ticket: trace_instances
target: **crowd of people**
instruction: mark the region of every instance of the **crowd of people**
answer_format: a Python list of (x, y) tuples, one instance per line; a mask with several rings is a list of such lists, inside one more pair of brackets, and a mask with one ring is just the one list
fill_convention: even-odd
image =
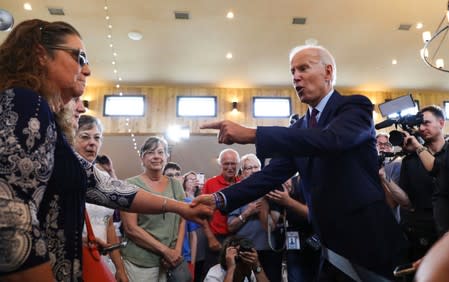
[[(91, 73), (85, 47), (78, 31), (68, 23), (36, 20), (25, 21), (16, 26), (0, 46), (0, 145), (1, 149), (0, 168), (0, 240), (0, 281), (82, 281), (82, 256), (84, 216), (89, 216), (94, 227), (98, 246), (108, 247), (126, 240), (127, 245), (110, 251), (103, 258), (118, 281), (167, 281), (175, 269), (186, 263), (189, 271), (186, 281), (279, 281), (283, 280), (282, 265), (287, 264), (287, 281), (412, 281), (443, 281), (448, 279), (449, 258), (444, 251), (448, 244), (449, 212), (449, 149), (443, 131), (445, 120), (443, 111), (435, 105), (420, 109), (423, 119), (412, 135), (405, 131), (402, 147), (394, 149), (386, 133), (375, 133), (372, 115), (373, 104), (362, 95), (344, 96), (334, 89), (337, 77), (335, 60), (328, 50), (320, 46), (298, 46), (290, 52), (290, 67), (293, 85), (301, 102), (309, 105), (306, 115), (294, 117), (289, 127), (273, 126), (246, 127), (230, 121), (220, 121), (203, 124), (202, 129), (219, 129), (218, 142), (228, 144), (255, 144), (257, 154), (241, 155), (230, 147), (219, 152), (218, 163), (221, 173), (200, 184), (198, 172), (188, 170), (183, 176), (180, 165), (168, 161), (168, 143), (162, 138), (150, 135), (139, 150), (143, 172), (124, 181), (117, 178), (110, 158), (98, 155), (103, 141), (103, 128), (99, 119), (86, 114), (80, 98)], [(395, 272), (396, 266), (409, 262), (417, 275)]]

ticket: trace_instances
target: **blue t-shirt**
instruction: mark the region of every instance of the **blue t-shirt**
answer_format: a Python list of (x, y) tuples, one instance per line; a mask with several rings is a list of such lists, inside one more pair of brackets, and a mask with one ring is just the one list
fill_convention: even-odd
[[(191, 251), (189, 233), (194, 231), (200, 228), (200, 225), (192, 221), (186, 221), (186, 230), (183, 243), (182, 254), (185, 260), (189, 262), (191, 261)], [(188, 203), (192, 202), (192, 198), (187, 197), (183, 200), (187, 203)]]

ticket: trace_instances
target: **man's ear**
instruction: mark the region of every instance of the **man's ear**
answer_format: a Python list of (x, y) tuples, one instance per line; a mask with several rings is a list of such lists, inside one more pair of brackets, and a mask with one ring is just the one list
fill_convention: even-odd
[(333, 78), (333, 74), (334, 70), (332, 65), (330, 64), (329, 64), (325, 66), (325, 70), (326, 74), (325, 75), (325, 79), (326, 81), (330, 81), (332, 83)]
[(441, 127), (441, 129), (444, 129), (445, 124), (445, 120), (443, 119), (439, 119), (439, 123)]

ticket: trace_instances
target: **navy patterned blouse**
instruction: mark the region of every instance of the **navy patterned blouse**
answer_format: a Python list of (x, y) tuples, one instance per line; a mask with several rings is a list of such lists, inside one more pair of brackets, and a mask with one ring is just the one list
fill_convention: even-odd
[(120, 180), (114, 180), (75, 153), (66, 141), (64, 136), (54, 120), (53, 114), (43, 98), (31, 90), (15, 87), (0, 94), (0, 281), (1, 275), (23, 270), (50, 261), (57, 281), (81, 281), (82, 233), (85, 201), (114, 208), (129, 208), (134, 198), (137, 188)]

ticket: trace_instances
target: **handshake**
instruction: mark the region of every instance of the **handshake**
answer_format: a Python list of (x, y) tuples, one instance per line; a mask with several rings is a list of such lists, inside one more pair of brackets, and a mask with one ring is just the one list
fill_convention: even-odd
[(197, 222), (201, 224), (203, 223), (203, 220), (211, 218), (213, 213), (216, 208), (215, 200), (213, 194), (205, 194), (197, 197), (193, 199), (193, 201), (189, 204), (185, 203), (185, 204), (179, 214), (186, 219)]

